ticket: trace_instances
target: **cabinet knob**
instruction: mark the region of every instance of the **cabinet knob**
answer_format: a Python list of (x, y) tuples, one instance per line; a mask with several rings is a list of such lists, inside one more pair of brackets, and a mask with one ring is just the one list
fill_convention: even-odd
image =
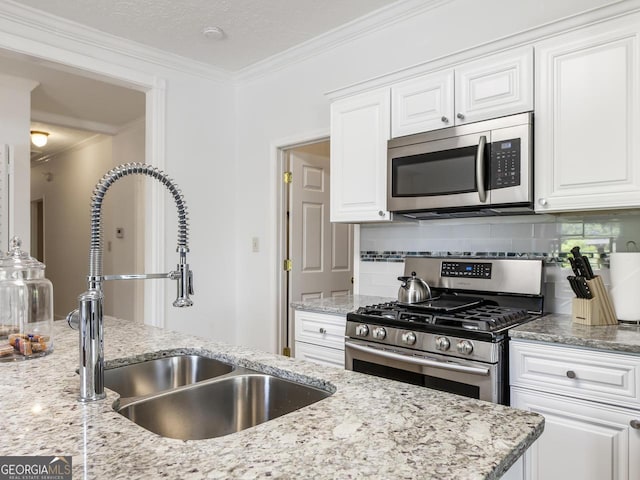
[(456, 117), (461, 120), (463, 120), (465, 117), (465, 115), (461, 113), (457, 113)]
[(378, 214), (380, 217), (384, 217), (385, 216), (385, 212), (381, 210), (378, 213)]
[(640, 429), (640, 420), (635, 419), (630, 421), (630, 426), (635, 429)]
[(538, 201), (539, 205), (544, 206), (546, 206), (548, 202), (547, 201), (545, 198), (540, 198)]
[(448, 123), (449, 121), (449, 120), (446, 116), (442, 116), (441, 119), (442, 122), (444, 123)]
[(576, 373), (573, 371), (570, 370), (566, 372), (566, 376), (571, 379), (577, 378), (576, 377)]
[(321, 327), (320, 326), (319, 331), (322, 334), (324, 334), (328, 331), (325, 328)]

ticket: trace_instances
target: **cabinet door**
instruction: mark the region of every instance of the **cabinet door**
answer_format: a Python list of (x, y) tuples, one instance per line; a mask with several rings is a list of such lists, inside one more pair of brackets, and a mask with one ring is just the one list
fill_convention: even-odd
[(542, 212), (549, 211), (609, 209), (640, 206), (640, 182), (639, 65), (640, 45), (638, 39), (640, 16), (635, 14), (554, 37), (536, 45), (536, 92), (535, 145), (536, 159), (535, 170), (536, 210)]
[(631, 427), (630, 422), (640, 419), (640, 411), (618, 408), (592, 402), (576, 400), (567, 397), (541, 393), (513, 387), (511, 391), (511, 406), (539, 413), (545, 417), (545, 427), (542, 435), (525, 454), (524, 459), (525, 479), (530, 480), (565, 480), (569, 479), (592, 480), (632, 480), (640, 478), (640, 430)]
[(390, 90), (386, 88), (335, 101), (331, 106), (331, 154), (330, 158), (331, 208), (330, 216), (332, 222), (361, 222), (390, 220), (391, 216), (386, 208), (387, 174), (387, 142), (390, 136)]
[(523, 47), (487, 57), (461, 65), (455, 69), (455, 124), (463, 124), (533, 110), (533, 47)]
[(302, 359), (326, 366), (339, 367), (344, 369), (345, 360), (344, 355), (344, 350), (340, 350), (316, 345), (303, 342), (295, 341), (295, 358)]
[(438, 129), (453, 125), (454, 106), (453, 97), (454, 77), (453, 70), (441, 71), (408, 80), (393, 86), (391, 90), (392, 120), (391, 118), (392, 138), (406, 135)]

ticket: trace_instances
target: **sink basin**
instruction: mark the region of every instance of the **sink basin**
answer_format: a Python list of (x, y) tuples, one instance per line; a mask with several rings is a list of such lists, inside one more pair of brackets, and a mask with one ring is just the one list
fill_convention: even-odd
[(230, 373), (234, 367), (217, 360), (197, 355), (174, 355), (105, 370), (105, 387), (118, 392), (121, 397), (140, 397), (209, 379)]
[(326, 391), (266, 374), (255, 373), (238, 375), (224, 378), (139, 400), (122, 407), (117, 412), (148, 430), (165, 437), (186, 440), (213, 438), (240, 431), (265, 422), (319, 401), (332, 394)]

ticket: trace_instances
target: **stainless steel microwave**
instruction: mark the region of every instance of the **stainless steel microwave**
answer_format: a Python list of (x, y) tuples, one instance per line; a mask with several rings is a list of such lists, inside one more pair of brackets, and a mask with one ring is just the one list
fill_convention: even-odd
[(446, 215), (461, 216), (533, 213), (533, 113), (529, 112), (505, 117), (392, 139), (388, 143), (388, 210), (416, 218), (428, 218)]

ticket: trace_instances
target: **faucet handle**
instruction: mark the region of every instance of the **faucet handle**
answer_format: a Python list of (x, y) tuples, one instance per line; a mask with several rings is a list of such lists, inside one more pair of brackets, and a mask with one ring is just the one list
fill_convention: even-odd
[(68, 324), (71, 329), (78, 330), (79, 328), (79, 321), (80, 323), (79, 314), (79, 309), (75, 309), (67, 315), (66, 319)]
[(177, 297), (173, 304), (174, 307), (188, 307), (193, 305), (193, 301), (188, 296), (193, 294), (193, 274), (186, 263), (182, 263), (178, 265), (177, 276)]

